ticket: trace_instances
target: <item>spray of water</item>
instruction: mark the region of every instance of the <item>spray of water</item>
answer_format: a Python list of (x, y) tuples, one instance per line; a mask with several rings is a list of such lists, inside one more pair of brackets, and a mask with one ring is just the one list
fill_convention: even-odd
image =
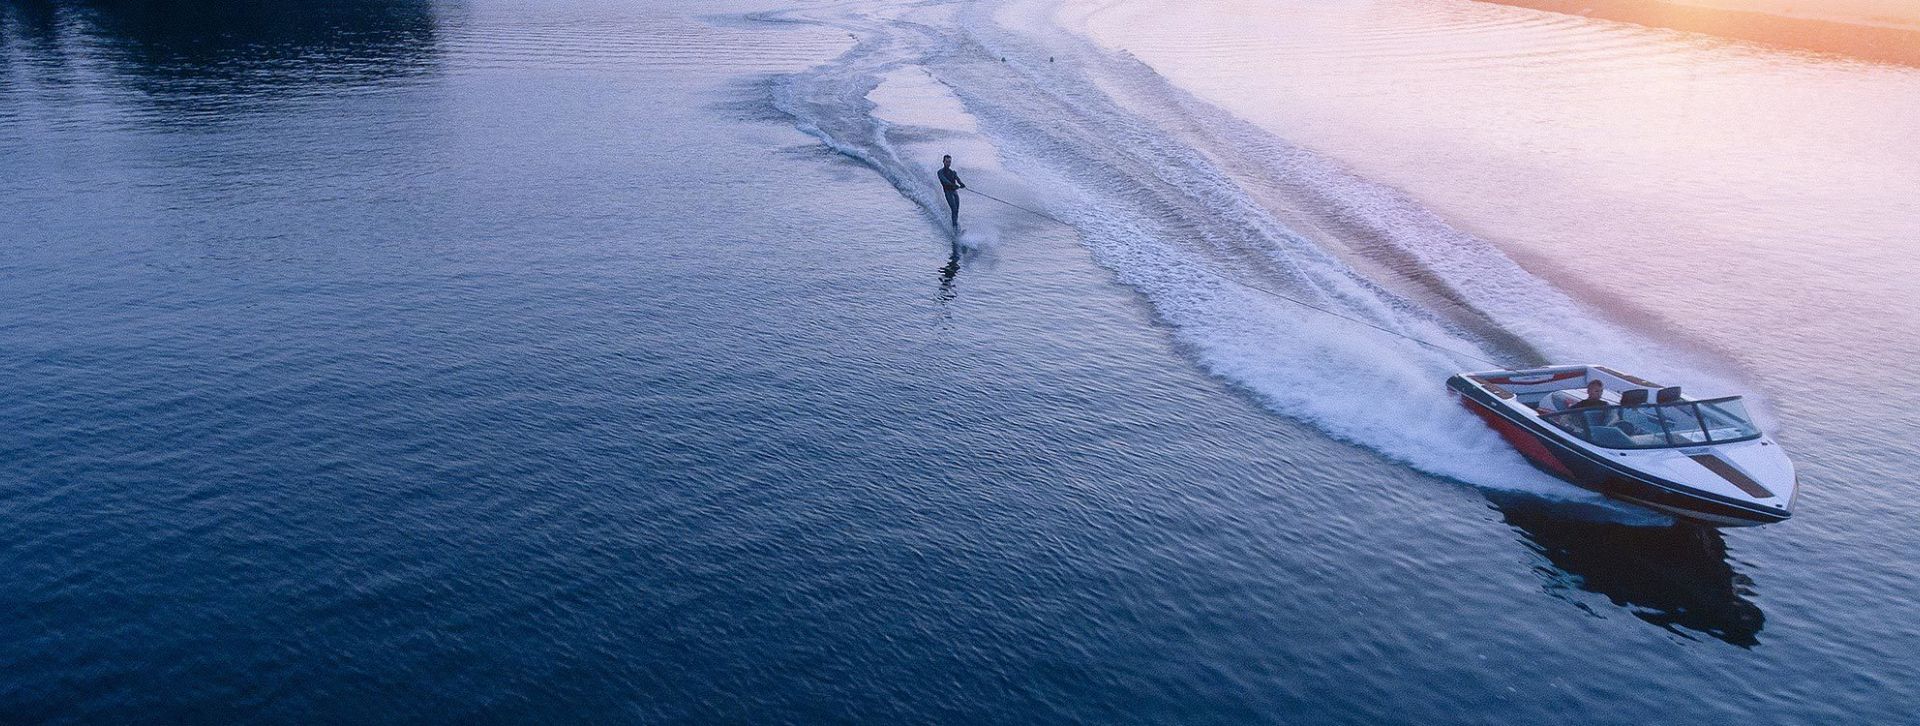
[[(947, 209), (924, 166), (907, 160), (868, 96), (890, 72), (915, 67), (947, 88), (1016, 178), (1049, 180), (1001, 203), (1070, 226), (1117, 280), (1137, 290), (1203, 368), (1252, 392), (1272, 410), (1425, 471), (1470, 483), (1618, 511), (1594, 495), (1539, 473), (1452, 400), (1442, 383), (1451, 372), (1489, 367), (1480, 358), (1526, 363), (1543, 353), (1562, 361), (1601, 360), (1658, 374), (1672, 369), (1673, 354), (1594, 316), (1483, 241), (1451, 228), (1412, 201), (1191, 97), (1127, 56), (1109, 53), (1048, 24), (1044, 4), (1013, 0), (1003, 5), (935, 6), (859, 2), (789, 11), (783, 21), (825, 23), (847, 30), (858, 42), (842, 56), (813, 69), (773, 80), (776, 106), (828, 147), (872, 169), (943, 228)], [(1408, 280), (1377, 280), (1316, 239), (1330, 227), (1352, 231), (1420, 273), (1408, 278), (1437, 292), (1409, 295)], [(956, 239), (969, 250), (998, 245), (999, 229), (971, 223)], [(1451, 301), (1447, 312), (1423, 302), (1434, 296)]]

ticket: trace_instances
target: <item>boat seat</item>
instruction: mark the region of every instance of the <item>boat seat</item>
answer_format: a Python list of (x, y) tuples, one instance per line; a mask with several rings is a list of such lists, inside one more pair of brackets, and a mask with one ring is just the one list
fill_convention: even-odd
[(1623, 407), (1639, 406), (1647, 404), (1649, 396), (1649, 391), (1645, 389), (1636, 388), (1626, 390), (1621, 393), (1619, 405)]
[(1682, 397), (1682, 388), (1679, 386), (1671, 386), (1660, 389), (1656, 394), (1655, 399), (1657, 403), (1670, 403), (1679, 401)]
[(1570, 409), (1573, 404), (1583, 399), (1585, 397), (1570, 390), (1557, 390), (1551, 392), (1542, 398), (1538, 408), (1544, 413), (1554, 413)]
[(1594, 443), (1603, 447), (1620, 448), (1632, 448), (1635, 444), (1631, 436), (1616, 427), (1607, 425), (1597, 425), (1590, 428), (1588, 438)]

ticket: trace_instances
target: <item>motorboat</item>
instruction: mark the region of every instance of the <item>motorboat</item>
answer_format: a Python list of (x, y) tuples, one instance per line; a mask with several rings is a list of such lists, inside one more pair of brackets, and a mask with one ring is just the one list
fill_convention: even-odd
[[(1448, 386), (1460, 399), (1536, 467), (1583, 487), (1683, 518), (1718, 526), (1748, 526), (1783, 521), (1790, 516), (1798, 482), (1794, 467), (1781, 447), (1752, 422), (1739, 396), (1695, 400), (1677, 386), (1667, 387), (1599, 365), (1562, 365), (1527, 369), (1461, 373), (1448, 378)], [(1589, 384), (1601, 383), (1600, 399), (1589, 400)]]

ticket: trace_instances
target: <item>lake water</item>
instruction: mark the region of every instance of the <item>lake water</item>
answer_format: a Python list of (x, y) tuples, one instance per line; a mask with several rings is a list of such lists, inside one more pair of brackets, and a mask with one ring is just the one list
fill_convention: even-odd
[[(1920, 603), (1914, 603), (1917, 386), (1901, 379), (1920, 347), (1918, 70), (1758, 49), (1693, 36), (1456, 0), (1174, 4), (1159, 0), (778, 6), (777, 0), (202, 3), (175, 13), (136, 3), (0, 0), (0, 464), (0, 721), (460, 721), (1600, 723), (1908, 723), (1920, 712)], [(1532, 470), (1445, 395), (1442, 379), (1480, 360), (1603, 362), (1697, 390), (1750, 393), (1802, 471), (1796, 517), (1780, 525), (1719, 533), (1612, 503)], [(955, 236), (930, 175), (945, 152), (974, 190)], [(1277, 291), (1455, 351), (1448, 353), (1300, 308), (1259, 291)]]

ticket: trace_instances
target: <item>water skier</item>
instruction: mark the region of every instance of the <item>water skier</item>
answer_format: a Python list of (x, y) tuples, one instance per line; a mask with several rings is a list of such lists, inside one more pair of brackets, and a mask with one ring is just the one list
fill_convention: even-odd
[(952, 158), (949, 154), (942, 157), (943, 167), (937, 173), (947, 203), (951, 211), (951, 224), (957, 230), (960, 204), (957, 190), (967, 188), (951, 167)]

